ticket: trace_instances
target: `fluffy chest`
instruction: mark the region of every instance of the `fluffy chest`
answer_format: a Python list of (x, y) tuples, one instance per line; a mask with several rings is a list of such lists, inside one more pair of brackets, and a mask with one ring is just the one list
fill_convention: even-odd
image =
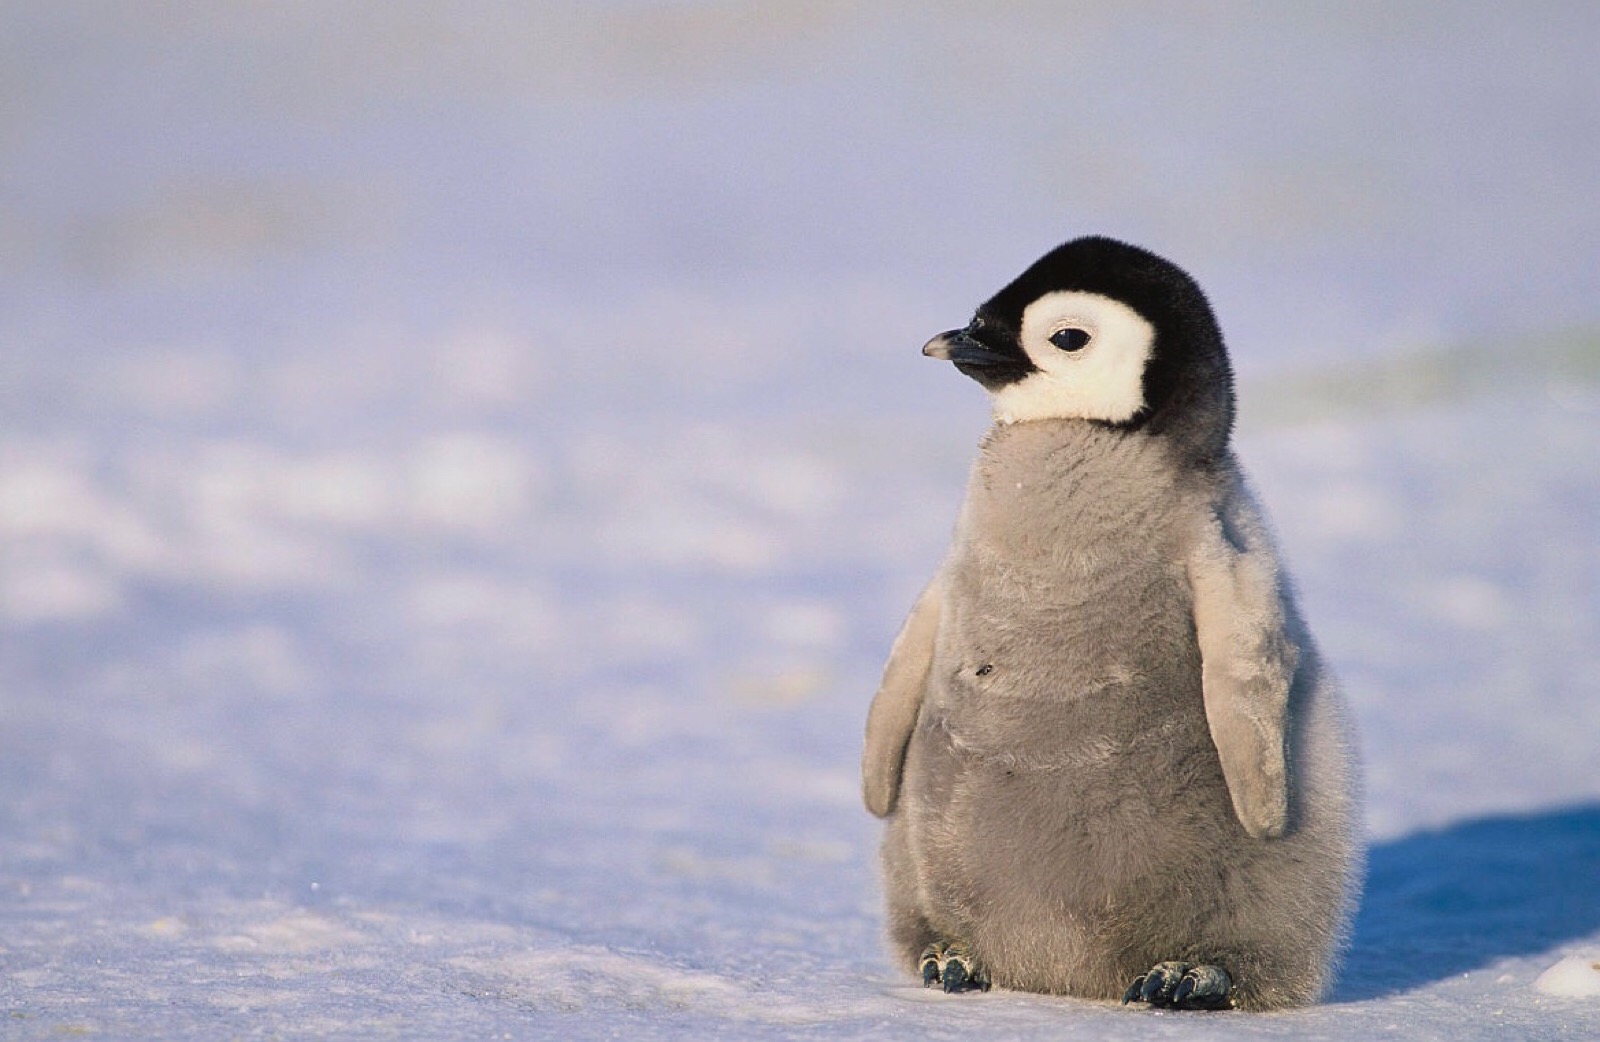
[(933, 701), (943, 727), (978, 748), (1024, 745), (1040, 730), (1081, 735), (1136, 732), (1143, 724), (1199, 699), (1199, 658), (1184, 557), (1184, 534), (1194, 497), (1186, 492), (1183, 476), (1148, 445), (1109, 438), (1047, 438), (1047, 430), (989, 439), (974, 473), (945, 578), (946, 594), (935, 661)]
[(1181, 565), (1196, 499), (1194, 476), (1175, 463), (1157, 440), (1082, 423), (1034, 423), (995, 428), (985, 440), (972, 474), (953, 549), (954, 562), (981, 579), (986, 592), (1013, 602), (1016, 609), (1047, 608), (1064, 598), (1077, 599), (1091, 592), (1101, 595)]

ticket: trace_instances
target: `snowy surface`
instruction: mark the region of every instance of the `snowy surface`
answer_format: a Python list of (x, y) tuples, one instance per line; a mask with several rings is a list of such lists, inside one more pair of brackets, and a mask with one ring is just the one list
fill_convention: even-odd
[[(1540, 974), (1600, 946), (1600, 275), (1598, 10), (1590, 5), (1119, 5), (669, 4), (192, 5), (190, 10), (41, 3), (0, 7), (0, 1037), (11, 1038), (1307, 1038), (1590, 1039), (1600, 1036), (1600, 1001)], [(1279, 1015), (1174, 1015), (1002, 992), (950, 998), (916, 988), (883, 953), (873, 823), (856, 794), (858, 736), (888, 641), (943, 549), (984, 412), (978, 388), (916, 351), (1054, 241), (1095, 230), (1167, 251), (1211, 289), (1242, 373), (1241, 454), (1278, 526), (1311, 622), (1350, 691), (1364, 735), (1372, 844), (1367, 897), (1341, 983), (1326, 1006)]]
[(1562, 959), (1542, 974), (1535, 982), (1535, 988), (1543, 993), (1556, 996), (1574, 998), (1600, 998), (1600, 950), (1585, 954), (1571, 955)]

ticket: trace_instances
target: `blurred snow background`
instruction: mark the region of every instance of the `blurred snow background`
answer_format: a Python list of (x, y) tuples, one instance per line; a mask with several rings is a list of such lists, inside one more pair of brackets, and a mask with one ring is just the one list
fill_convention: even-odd
[[(1589, 4), (634, 3), (120, 4), (15, 2), (0, 6), (0, 999), (6, 1037), (951, 1037), (1595, 1037), (1600, 1006), (1532, 986), (1562, 956), (1600, 952), (1600, 207), (1600, 10)], [(1239, 448), (1280, 530), (1312, 622), (1350, 690), (1364, 731), (1374, 843), (1369, 898), (1333, 1004), (1284, 1016), (1183, 1018), (1000, 993), (949, 1001), (912, 987), (880, 950), (874, 824), (856, 797), (857, 738), (889, 639), (942, 552), (985, 410), (978, 388), (916, 352), (1049, 246), (1088, 231), (1137, 240), (1185, 264), (1212, 293), (1243, 381)]]

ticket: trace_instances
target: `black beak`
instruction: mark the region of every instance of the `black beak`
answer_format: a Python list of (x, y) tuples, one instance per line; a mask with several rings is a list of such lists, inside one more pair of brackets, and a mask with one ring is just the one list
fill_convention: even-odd
[(976, 380), (991, 390), (1024, 377), (1033, 367), (1030, 362), (992, 347), (975, 338), (965, 329), (944, 332), (933, 338), (923, 347), (922, 352), (926, 356), (951, 362), (964, 374)]
[(974, 338), (964, 329), (943, 332), (926, 343), (921, 352), (926, 356), (955, 363), (981, 367), (993, 365), (1011, 364), (1015, 361), (996, 351)]

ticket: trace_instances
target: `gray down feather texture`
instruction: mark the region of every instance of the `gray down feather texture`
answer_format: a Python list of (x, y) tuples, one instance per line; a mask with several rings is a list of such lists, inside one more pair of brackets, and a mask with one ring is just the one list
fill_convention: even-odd
[(868, 808), (888, 818), (882, 860), (892, 944), (910, 968), (930, 942), (965, 942), (996, 986), (1111, 1000), (1155, 963), (1173, 959), (1222, 965), (1234, 979), (1234, 1005), (1264, 1010), (1313, 1002), (1325, 991), (1347, 932), (1360, 870), (1352, 746), (1341, 697), (1301, 620), (1269, 534), (1228, 449), (1199, 462), (1172, 439), (1066, 418), (994, 426), (983, 440), (949, 554), (896, 643), (869, 721), (863, 772)]

